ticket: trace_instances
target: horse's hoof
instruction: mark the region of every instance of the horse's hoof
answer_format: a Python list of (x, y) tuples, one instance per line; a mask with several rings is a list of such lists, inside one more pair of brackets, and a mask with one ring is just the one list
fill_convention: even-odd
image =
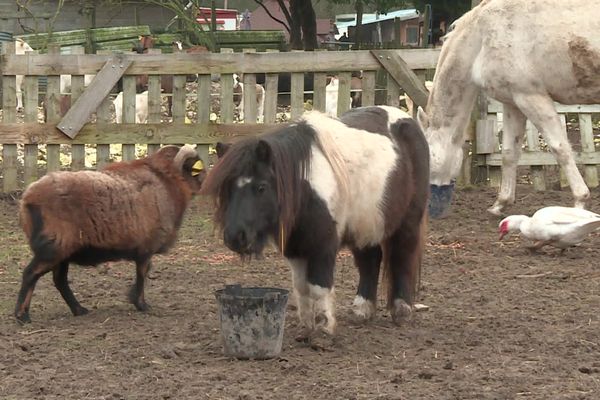
[(306, 328), (302, 328), (296, 336), (295, 341), (304, 343), (308, 343), (310, 339), (312, 332), (310, 329)]
[(394, 302), (393, 308), (391, 312), (392, 319), (395, 324), (400, 325), (410, 319), (412, 312), (412, 307), (408, 304), (402, 299), (396, 299)]
[(72, 312), (74, 316), (81, 316), (85, 315), (89, 313), (89, 310), (82, 306), (78, 306), (80, 307), (75, 308)]
[(503, 207), (502, 207), (498, 205), (495, 205), (491, 207), (486, 210), (491, 214), (495, 216), (501, 216)]
[(18, 323), (22, 325), (27, 323), (31, 323), (31, 320), (28, 312), (24, 312), (26, 313), (19, 314), (15, 314), (15, 317)]

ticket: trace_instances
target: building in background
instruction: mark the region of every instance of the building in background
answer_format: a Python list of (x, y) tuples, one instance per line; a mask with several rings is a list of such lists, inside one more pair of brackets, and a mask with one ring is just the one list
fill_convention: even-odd
[[(361, 43), (398, 47), (417, 47), (421, 46), (420, 36), (423, 21), (422, 16), (417, 9), (407, 9), (403, 10), (391, 11), (386, 14), (364, 14), (362, 22)], [(356, 18), (356, 14), (343, 14), (336, 16), (336, 25), (339, 32), (338, 39), (345, 31), (351, 42), (355, 42)]]

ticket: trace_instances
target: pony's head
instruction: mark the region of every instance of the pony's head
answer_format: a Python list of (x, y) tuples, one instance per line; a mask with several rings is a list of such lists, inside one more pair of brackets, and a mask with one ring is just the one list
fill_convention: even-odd
[(219, 158), (203, 184), (202, 193), (210, 195), (215, 199), (215, 221), (223, 231), (223, 238), (227, 247), (243, 256), (261, 253), (270, 237), (277, 239), (278, 245), (282, 248), (293, 226), (300, 207), (303, 190), (303, 181), (309, 166), (311, 146), (315, 137), (303, 122), (285, 126), (267, 134), (237, 142), (227, 147), (219, 146)]
[(278, 202), (276, 178), (272, 166), (272, 156), (270, 146), (264, 140), (258, 140), (250, 143), (234, 145), (220, 157), (211, 174), (213, 189), (217, 191), (216, 196), (217, 208), (216, 219), (223, 231), (224, 242), (228, 248), (242, 255), (260, 254), (264, 247), (271, 233), (277, 229), (278, 215)]
[[(431, 121), (429, 117), (423, 109), (419, 107), (417, 113), (417, 120), (427, 139), (430, 153), (430, 186), (431, 190), (429, 212), (431, 217), (438, 218), (446, 215), (450, 205), (454, 188), (454, 180), (459, 174), (463, 159), (463, 140), (457, 140), (451, 126), (443, 123), (438, 124)], [(458, 136), (462, 139), (462, 134)]]

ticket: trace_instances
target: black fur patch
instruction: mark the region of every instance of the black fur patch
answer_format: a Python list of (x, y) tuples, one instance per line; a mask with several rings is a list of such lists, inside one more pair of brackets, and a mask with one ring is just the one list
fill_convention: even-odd
[(377, 106), (371, 106), (369, 107), (364, 107), (354, 108), (346, 112), (340, 116), (340, 120), (345, 124), (350, 127), (388, 136), (388, 127), (389, 117), (387, 111)]
[(95, 266), (104, 262), (124, 260), (136, 260), (140, 258), (139, 254), (135, 250), (129, 249), (125, 250), (107, 249), (92, 247), (86, 247), (79, 250), (68, 258), (67, 262), (87, 266)]
[(32, 230), (30, 240), (30, 246), (34, 254), (39, 261), (53, 261), (57, 253), (54, 240), (48, 237), (42, 233), (44, 225), (44, 223), (39, 205), (27, 204), (27, 208), (31, 221)]
[(339, 244), (339, 239), (337, 235), (336, 224), (330, 214), (326, 204), (310, 187), (309, 183), (304, 180), (302, 189), (304, 201), (299, 213), (295, 227), (289, 237), (284, 255), (288, 258), (299, 258), (307, 261), (307, 279), (309, 283), (329, 288), (333, 286), (335, 258)]

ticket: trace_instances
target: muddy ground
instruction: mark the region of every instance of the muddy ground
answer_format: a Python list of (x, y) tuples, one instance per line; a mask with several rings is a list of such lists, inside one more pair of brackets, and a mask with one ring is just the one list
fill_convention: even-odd
[[(356, 273), (350, 257), (342, 252), (337, 263), (338, 337), (334, 347), (319, 351), (293, 340), (298, 321), (294, 312), (288, 311), (283, 350), (279, 358), (265, 361), (236, 361), (222, 356), (214, 290), (230, 283), (291, 288), (290, 272), (276, 252), (269, 251), (265, 260), (243, 264), (213, 236), (208, 203), (198, 199), (189, 213), (178, 244), (168, 256), (157, 256), (145, 296), (153, 308), (149, 313), (134, 312), (125, 295), (135, 270), (129, 263), (114, 263), (93, 268), (71, 267), (70, 281), (77, 297), (92, 312), (84, 317), (73, 317), (47, 275), (40, 280), (31, 305), (32, 324), (19, 327), (12, 316), (21, 273), (30, 255), (16, 220), (16, 205), (8, 201), (0, 201), (0, 399), (456, 399), (600, 399), (600, 265), (600, 235), (594, 235), (580, 247), (561, 255), (551, 248), (534, 256), (522, 247), (523, 242), (514, 237), (502, 242), (497, 242), (497, 218), (488, 217), (485, 210), (494, 200), (495, 190), (479, 188), (457, 192), (450, 218), (431, 221), (419, 301), (431, 307), (403, 326), (393, 326), (381, 300), (377, 317), (367, 326), (354, 326), (347, 315), (356, 287)], [(529, 213), (545, 204), (569, 205), (572, 197), (566, 192), (533, 193), (527, 186), (519, 186), (517, 203), (510, 213)], [(600, 210), (600, 192), (594, 191), (592, 209)]]

